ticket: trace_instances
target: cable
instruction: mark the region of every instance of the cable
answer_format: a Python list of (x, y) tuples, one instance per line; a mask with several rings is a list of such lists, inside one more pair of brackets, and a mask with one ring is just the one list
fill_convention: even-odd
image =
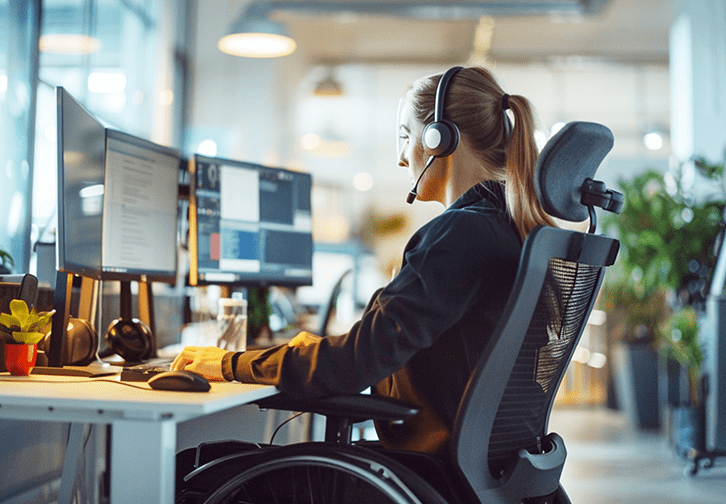
[(278, 432), (281, 428), (292, 420), (304, 414), (306, 412), (299, 412), (284, 421), (276, 428), (271, 437), (269, 444), (272, 445), (275, 437)]
[(5, 382), (30, 383), (44, 383), (67, 384), (102, 382), (112, 383), (149, 391), (159, 391), (155, 389), (135, 385), (129, 382), (100, 378), (93, 378), (69, 381), (51, 380), (33, 380), (11, 379), (7, 379), (0, 377), (0, 383)]

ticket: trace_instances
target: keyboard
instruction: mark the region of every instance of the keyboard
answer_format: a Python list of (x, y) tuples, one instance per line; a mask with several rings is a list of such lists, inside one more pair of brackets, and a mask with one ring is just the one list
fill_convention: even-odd
[(32, 369), (31, 374), (36, 375), (69, 376), (82, 377), (98, 377), (114, 375), (121, 372), (121, 367), (95, 362), (87, 366), (70, 366), (56, 367), (36, 366)]
[(137, 365), (124, 367), (120, 375), (120, 381), (141, 382), (146, 382), (151, 378), (163, 372), (167, 372), (171, 370), (172, 361), (164, 362), (154, 362), (145, 363)]

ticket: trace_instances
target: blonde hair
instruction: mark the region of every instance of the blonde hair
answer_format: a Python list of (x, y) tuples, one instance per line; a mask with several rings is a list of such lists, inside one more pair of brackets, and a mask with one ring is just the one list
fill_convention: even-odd
[[(450, 81), (445, 100), (444, 118), (454, 123), (459, 129), (461, 139), (486, 167), (490, 168), (489, 178), (504, 184), (507, 209), (523, 241), (533, 228), (539, 225), (556, 226), (553, 220), (543, 209), (534, 189), (534, 171), (538, 155), (534, 137), (535, 128), (532, 107), (527, 99), (518, 95), (508, 95), (508, 105), (514, 118), (511, 134), (507, 135), (503, 110), (503, 99), (505, 94), (489, 70), (478, 66), (461, 69)], [(416, 80), (406, 96), (416, 118), (424, 125), (432, 121), (436, 90), (441, 74)]]

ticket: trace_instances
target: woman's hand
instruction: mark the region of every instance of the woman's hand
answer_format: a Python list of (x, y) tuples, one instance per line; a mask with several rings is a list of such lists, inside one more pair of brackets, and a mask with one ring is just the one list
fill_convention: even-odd
[(299, 333), (288, 342), (288, 347), (299, 347), (306, 346), (310, 344), (315, 343), (321, 340), (321, 337), (306, 331), (303, 331)]
[(196, 347), (190, 346), (183, 349), (174, 360), (171, 366), (171, 370), (186, 370), (195, 372), (211, 380), (223, 381), (224, 379), (222, 372), (222, 358), (229, 351), (216, 347)]

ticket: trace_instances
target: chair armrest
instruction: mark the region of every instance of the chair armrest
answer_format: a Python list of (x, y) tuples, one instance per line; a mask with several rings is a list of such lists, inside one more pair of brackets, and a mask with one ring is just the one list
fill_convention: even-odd
[(401, 421), (418, 413), (419, 407), (390, 398), (364, 394), (346, 395), (334, 395), (311, 399), (303, 399), (295, 398), (282, 394), (278, 394), (253, 402), (262, 409), (276, 409), (292, 411), (302, 411), (316, 413), (329, 417), (345, 418), (354, 423), (370, 419), (387, 422)]

